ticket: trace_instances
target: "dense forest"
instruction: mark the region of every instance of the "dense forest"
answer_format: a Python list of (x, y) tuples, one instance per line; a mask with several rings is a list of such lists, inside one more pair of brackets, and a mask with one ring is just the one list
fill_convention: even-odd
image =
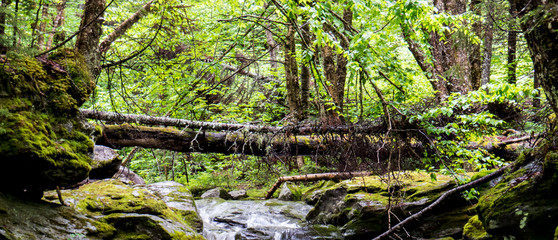
[[(195, 197), (216, 186), (229, 190), (244, 189), (253, 197), (270, 197), (282, 181), (300, 181), (299, 187), (310, 187), (318, 180), (337, 180), (362, 175), (376, 175), (399, 181), (398, 172), (423, 172), (433, 181), (446, 175), (462, 186), (474, 172), (494, 173), (485, 182), (500, 175), (515, 176), (515, 186), (532, 181), (541, 189), (558, 184), (555, 135), (558, 103), (558, 3), (554, 0), (476, 0), (318, 1), (296, 0), (197, 0), (137, 1), (95, 0), (2, 0), (0, 11), (0, 159), (6, 167), (0, 180), (17, 183), (0, 189), (48, 190), (70, 188), (88, 176), (93, 143), (116, 149), (123, 160), (122, 164), (150, 183), (172, 180), (184, 184)], [(483, 195), (479, 187), (470, 185), (459, 196), (475, 204)], [(482, 223), (494, 237), (469, 239), (496, 239), (502, 228), (491, 230), (487, 215), (478, 210)], [(553, 232), (541, 236), (552, 236), (558, 223), (554, 218), (550, 223)], [(11, 172), (25, 167), (28, 174)], [(546, 220), (536, 219), (530, 227)]]

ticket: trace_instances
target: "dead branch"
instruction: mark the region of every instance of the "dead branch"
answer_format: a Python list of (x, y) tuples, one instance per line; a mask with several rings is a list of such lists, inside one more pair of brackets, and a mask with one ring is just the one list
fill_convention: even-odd
[(360, 172), (336, 172), (328, 173), (310, 174), (291, 176), (287, 176), (279, 177), (278, 179), (272, 187), (267, 193), (265, 199), (269, 199), (277, 189), (283, 182), (292, 181), (294, 182), (299, 181), (307, 181), (330, 180), (340, 180), (349, 179), (355, 177), (368, 176), (372, 174), (370, 171), (362, 171)]
[(451, 196), (460, 192), (477, 186), (498, 177), (503, 174), (506, 170), (513, 165), (507, 165), (490, 174), (476, 180), (460, 186), (452, 189), (446, 192), (442, 195), (435, 201), (420, 211), (408, 217), (396, 225), (391, 228), (387, 231), (376, 237), (372, 240), (378, 240), (387, 237), (407, 224), (414, 220), (418, 220), (425, 214), (429, 212), (446, 199)]

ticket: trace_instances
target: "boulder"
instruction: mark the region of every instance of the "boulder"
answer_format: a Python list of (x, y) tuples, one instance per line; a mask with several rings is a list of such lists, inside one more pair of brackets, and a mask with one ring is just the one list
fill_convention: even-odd
[(154, 183), (147, 186), (147, 188), (153, 192), (159, 197), (163, 200), (168, 207), (179, 215), (193, 228), (198, 232), (203, 232), (203, 222), (199, 215), (194, 201), (193, 196), (185, 187), (185, 186), (179, 183), (171, 181), (166, 181), (164, 182)]
[[(307, 191), (302, 195), (306, 201), (317, 199), (313, 209), (307, 214), (306, 219), (312, 224), (331, 224), (339, 227), (345, 239), (361, 239), (375, 237), (388, 229), (389, 223), (388, 211), (402, 219), (427, 206), (438, 198), (444, 192), (455, 186), (455, 180), (448, 176), (436, 175), (436, 182), (428, 173), (414, 172), (401, 172), (392, 175), (392, 183), (389, 189), (384, 176), (377, 176), (361, 177), (340, 182), (334, 185), (319, 183), (320, 188), (311, 188), (311, 191)], [(416, 224), (405, 227), (412, 237), (431, 239), (449, 237), (460, 237), (464, 225), (474, 213), (474, 207), (459, 196), (453, 199), (448, 199), (446, 205), (442, 206), (436, 211)], [(453, 209), (450, 211), (443, 211), (443, 209)]]
[(286, 183), (283, 183), (279, 194), (278, 197), (279, 200), (287, 201), (291, 201), (295, 200), (295, 196), (293, 192), (291, 190), (288, 185), (290, 183), (284, 182)]
[(0, 157), (2, 164), (0, 171), (0, 190), (8, 190), (14, 192), (36, 192), (61, 187), (72, 186), (88, 177), (94, 146), (91, 136), (99, 136), (99, 129), (93, 127), (79, 117), (79, 108), (89, 97), (95, 86), (82, 57), (71, 50), (64, 49), (46, 58), (35, 58), (16, 55), (11, 55), (0, 68), (0, 123)]
[(91, 170), (89, 174), (89, 179), (101, 179), (110, 178), (119, 171), (119, 168), (122, 161), (117, 152), (110, 148), (103, 146), (99, 145), (95, 145), (94, 152), (94, 156), (92, 160), (91, 166)]
[(223, 199), (228, 200), (232, 198), (230, 194), (225, 190), (220, 188), (216, 188), (209, 190), (202, 194), (201, 197), (202, 198), (219, 198)]
[(522, 156), (515, 163), (527, 162), (526, 158), (532, 158), (531, 162), (507, 174), (499, 183), (480, 198), (477, 209), (479, 219), (487, 233), (499, 239), (509, 238), (513, 237), (517, 239), (553, 239), (558, 224), (558, 190), (558, 152), (551, 151), (545, 154), (541, 149), (536, 154), (543, 152), (543, 156), (535, 158)]
[(106, 179), (87, 184), (73, 190), (62, 190), (62, 195), (68, 206), (60, 206), (55, 191), (45, 193), (45, 200), (51, 201), (32, 202), (19, 199), (8, 195), (0, 194), (0, 239), (204, 239), (196, 230), (199, 221), (192, 196), (183, 186), (177, 183), (169, 182), (147, 186), (129, 186), (116, 179)]
[(246, 190), (241, 189), (241, 190), (230, 191), (229, 194), (231, 197), (231, 199), (236, 200), (242, 199), (247, 197), (247, 193)]
[(143, 178), (134, 172), (127, 168), (122, 166), (119, 166), (119, 170), (113, 176), (113, 178), (116, 178), (129, 185), (144, 185), (146, 184)]

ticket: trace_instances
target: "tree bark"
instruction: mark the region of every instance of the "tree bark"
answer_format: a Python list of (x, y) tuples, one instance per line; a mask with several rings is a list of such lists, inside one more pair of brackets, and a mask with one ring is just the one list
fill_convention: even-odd
[(121, 36), (136, 23), (144, 16), (152, 10), (151, 5), (155, 0), (150, 0), (131, 16), (123, 22), (117, 27), (100, 43), (99, 48), (99, 52), (102, 53), (107, 52), (110, 46), (115, 40)]
[(488, 6), (487, 15), (485, 18), (486, 19), (485, 28), (484, 47), (484, 52), (482, 70), (482, 74), (481, 81), (482, 85), (486, 85), (490, 82), (491, 64), (492, 56), (493, 34), (493, 21), (492, 17), (494, 9), (493, 3), (487, 1)]
[(48, 18), (49, 20), (48, 15), (49, 4), (45, 3), (42, 7), (42, 11), (41, 15), (42, 15), (40, 23), (38, 27), (38, 34), (37, 45), (39, 50), (43, 50), (45, 48), (44, 43), (44, 36), (46, 29), (47, 20)]
[(86, 0), (84, 7), (84, 11), (80, 26), (80, 31), (77, 37), (76, 44), (76, 50), (84, 56), (89, 70), (93, 78), (95, 78), (100, 74), (101, 68), (100, 63), (101, 61), (99, 49), (99, 43), (102, 32), (102, 24), (104, 20), (103, 13), (106, 2), (105, 0)]
[(558, 113), (558, 67), (558, 40), (558, 4), (556, 0), (549, 1), (541, 0), (512, 0), (516, 7), (516, 11), (521, 19), (521, 27), (523, 31), (530, 51), (534, 66), (535, 72), (535, 79), (538, 78), (545, 92), (547, 99), (555, 113)]
[[(311, 73), (310, 66), (311, 62), (303, 60), (301, 66), (300, 80), (301, 86), (301, 107), (303, 111), (303, 117), (305, 117), (307, 110), (309, 106), (310, 86)], [(301, 37), (305, 43), (310, 43), (310, 27), (307, 21), (302, 27), (302, 35)], [(307, 46), (303, 45), (303, 50), (309, 50)]]
[[(8, 47), (4, 44), (4, 41), (7, 41), (5, 32), (6, 20), (6, 13), (7, 12), (4, 11), (0, 12), (0, 41), (1, 39), (0, 46), (0, 54), (6, 54), (7, 52)], [(7, 0), (2, 0), (1, 3), (1, 7), (4, 9), (6, 9), (9, 4), (9, 1)]]
[[(471, 74), (470, 81), (472, 90), (478, 90), (481, 85), (482, 72), (483, 68), (482, 69), (481, 53), (480, 49), (481, 49), (480, 43), (470, 43), (471, 47), (469, 57), (469, 62), (471, 70)], [(478, 16), (482, 16), (481, 5), (482, 0), (472, 0), (470, 5), (473, 12)], [(476, 36), (480, 38), (482, 37), (482, 26), (481, 22), (476, 21), (472, 23), (473, 30)]]
[(511, 19), (508, 24), (508, 33), (507, 42), (508, 46), (507, 55), (507, 70), (508, 82), (514, 84), (517, 80), (516, 72), (517, 66), (516, 60), (517, 44), (517, 32), (515, 31), (516, 27), (515, 20), (517, 16), (516, 7), (515, 1), (510, 1), (509, 14), (510, 12)]
[(58, 34), (57, 29), (63, 25), (64, 23), (65, 16), (66, 0), (62, 0), (56, 5), (57, 13), (57, 14), (53, 22), (53, 25), (52, 32), (50, 32), (48, 40), (46, 44), (46, 48), (48, 51), (52, 45), (56, 35)]
[(289, 109), (291, 113), (297, 121), (302, 120), (303, 110), (301, 105), (300, 96), (300, 89), (298, 73), (298, 65), (296, 59), (296, 55), (295, 32), (296, 34), (295, 26), (289, 24), (288, 31), (285, 37), (285, 50), (284, 54), (285, 62), (285, 73), (287, 93), (287, 98)]
[(179, 130), (172, 128), (151, 127), (124, 125), (104, 125), (102, 131), (102, 136), (97, 140), (96, 144), (114, 148), (137, 146), (147, 148), (152, 148), (163, 149), (180, 152), (208, 152), (230, 154), (245, 154), (259, 156), (265, 156), (270, 154), (296, 156), (299, 155), (320, 155), (326, 153), (327, 148), (326, 144), (322, 144), (321, 138), (316, 136), (299, 136), (287, 137), (267, 134), (263, 135), (245, 134), (241, 132), (208, 132), (201, 130), (197, 131), (189, 130)]

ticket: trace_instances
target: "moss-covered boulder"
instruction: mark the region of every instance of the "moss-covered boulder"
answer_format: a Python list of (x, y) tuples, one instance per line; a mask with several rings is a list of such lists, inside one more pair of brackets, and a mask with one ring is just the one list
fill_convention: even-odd
[[(361, 177), (350, 180), (343, 181), (332, 186), (329, 182), (321, 182), (319, 189), (314, 188), (309, 192), (304, 192), (303, 197), (308, 203), (318, 199), (313, 208), (305, 218), (312, 223), (321, 224), (331, 224), (339, 226), (346, 239), (361, 239), (374, 237), (388, 229), (390, 217), (388, 211), (402, 219), (423, 208), (435, 200), (442, 194), (456, 185), (456, 180), (451, 177), (437, 174), (435, 182), (430, 174), (418, 172), (402, 172), (389, 176), (377, 176)], [(440, 207), (419, 223), (406, 227), (413, 237), (428, 238), (461, 237), (463, 226), (474, 213), (474, 209), (469, 202), (458, 196), (447, 201), (446, 205)], [(396, 221), (392, 215), (392, 226)], [(453, 210), (447, 211), (441, 211), (448, 208)]]
[[(112, 179), (107, 179), (84, 185), (75, 190), (63, 190), (62, 195), (66, 203), (78, 214), (92, 220), (91, 225), (95, 227), (95, 231), (84, 231), (84, 235), (89, 239), (204, 239), (197, 233), (201, 226), (201, 220), (197, 214), (192, 195), (180, 183), (168, 182), (156, 184), (149, 187), (143, 186), (129, 186), (118, 180)], [(52, 191), (46, 194), (45, 198), (54, 203), (58, 201), (56, 193)]]
[(94, 157), (92, 158), (91, 169), (89, 173), (89, 179), (101, 179), (110, 178), (116, 174), (119, 171), (122, 160), (116, 151), (110, 148), (103, 146), (99, 145), (95, 145), (94, 152)]
[(545, 151), (542, 146), (537, 152), (542, 152), (544, 156), (527, 156), (528, 160), (518, 159), (515, 164), (526, 163), (520, 168), (507, 174), (498, 185), (492, 188), (480, 198), (477, 208), (479, 219), (488, 233), (498, 238), (513, 237), (517, 239), (552, 239), (558, 222), (558, 185), (557, 164), (558, 154), (553, 151)]
[(95, 135), (96, 130), (78, 118), (78, 109), (88, 98), (95, 86), (83, 62), (82, 57), (70, 50), (62, 50), (48, 58), (37, 59), (23, 56), (11, 56), (4, 59), (0, 71), (0, 188), (21, 191), (41, 191), (45, 189), (53, 189), (57, 186), (68, 186), (73, 185), (86, 178), (90, 169), (91, 156), (93, 152), (93, 143), (89, 136)]
[(471, 217), (465, 225), (463, 229), (463, 239), (466, 240), (487, 240), (492, 239), (491, 235), (487, 233), (478, 217), (478, 215), (474, 215), (476, 216)]

